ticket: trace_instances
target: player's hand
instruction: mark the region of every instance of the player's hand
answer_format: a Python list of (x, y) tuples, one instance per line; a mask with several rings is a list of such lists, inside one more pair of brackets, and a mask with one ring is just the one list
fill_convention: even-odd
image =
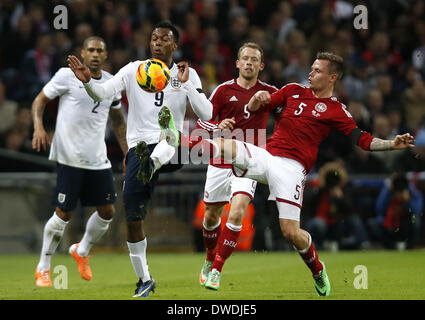
[(271, 97), (270, 93), (267, 91), (261, 91), (261, 90), (256, 93), (255, 94), (254, 96), (257, 102), (261, 105), (265, 105), (269, 103), (270, 103)]
[(90, 81), (91, 77), (90, 71), (88, 67), (81, 63), (79, 59), (73, 55), (69, 55), (67, 61), (68, 61), (68, 65), (78, 79), (83, 82), (86, 83)]
[(402, 149), (413, 147), (414, 147), (414, 144), (415, 140), (413, 136), (408, 133), (401, 135), (397, 135), (394, 139), (392, 143), (392, 145), (393, 149), (397, 150)]
[(177, 64), (178, 71), (177, 76), (178, 76), (178, 80), (182, 83), (185, 83), (189, 78), (189, 65), (187, 61), (182, 61)]
[(223, 130), (227, 129), (232, 130), (234, 127), (234, 125), (236, 122), (234, 117), (230, 118), (228, 118), (221, 121), (218, 126), (218, 129)]
[(51, 142), (45, 130), (43, 129), (35, 129), (33, 134), (32, 147), (34, 149), (38, 151), (36, 152), (40, 152), (40, 150), (46, 151)]

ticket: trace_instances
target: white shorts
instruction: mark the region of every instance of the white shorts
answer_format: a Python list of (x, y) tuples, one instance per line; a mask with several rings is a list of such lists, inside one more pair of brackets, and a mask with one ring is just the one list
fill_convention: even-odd
[(288, 158), (271, 155), (268, 151), (264, 149), (251, 144), (235, 140), (237, 144), (237, 155), (233, 167), (233, 171), (236, 176), (249, 178), (265, 184), (269, 184), (270, 195), (268, 199), (276, 201), (279, 212), (279, 218), (299, 221), (302, 204), (304, 187), (306, 176), (306, 172), (302, 164), (295, 160)]
[(244, 194), (253, 199), (255, 193), (257, 182), (251, 179), (235, 177), (233, 174), (232, 169), (220, 168), (210, 165), (208, 167), (204, 195), (204, 202), (207, 204), (225, 204), (231, 201), (232, 197), (237, 194)]

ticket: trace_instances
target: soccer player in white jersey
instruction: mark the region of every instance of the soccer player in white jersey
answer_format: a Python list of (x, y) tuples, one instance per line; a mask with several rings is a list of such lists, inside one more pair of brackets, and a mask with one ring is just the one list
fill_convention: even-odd
[[(54, 137), (51, 143), (49, 159), (57, 162), (57, 182), (54, 200), (55, 211), (44, 227), (43, 242), (39, 263), (36, 268), (36, 285), (42, 287), (52, 286), (50, 275), (51, 258), (63, 236), (64, 230), (79, 199), (83, 206), (95, 206), (96, 210), (90, 217), (87, 223), (85, 232), (80, 243), (74, 244), (69, 248), (69, 252), (76, 261), (80, 275), (86, 280), (91, 280), (92, 274), (88, 261), (88, 255), (92, 245), (106, 233), (113, 216), (116, 197), (111, 164), (107, 157), (105, 138), (105, 132), (108, 118), (110, 114), (114, 131), (124, 153), (127, 152), (125, 120), (121, 111), (120, 92), (101, 102), (95, 101), (89, 96), (80, 82), (69, 68), (61, 68), (44, 87), (34, 100), (32, 106), (32, 113), (34, 128), (32, 146), (38, 151), (47, 149), (50, 143), (49, 138), (43, 126), (43, 115), (46, 103), (59, 96), (59, 104)], [(84, 63), (87, 67), (94, 82), (99, 83), (105, 82), (113, 76), (101, 69), (107, 57), (106, 42), (100, 37), (90, 37), (85, 40), (81, 53)]]
[[(158, 114), (163, 106), (168, 106), (173, 112), (175, 124), (179, 130), (183, 130), (183, 123), (188, 99), (196, 115), (203, 120), (210, 120), (212, 113), (212, 105), (203, 92), (201, 81), (195, 70), (189, 67), (187, 62), (181, 62), (177, 64), (173, 62), (173, 53), (178, 47), (179, 33), (176, 27), (169, 22), (165, 21), (154, 26), (150, 41), (150, 48), (152, 57), (162, 60), (169, 66), (171, 79), (165, 90), (155, 93), (150, 93), (141, 89), (136, 80), (136, 72), (142, 61), (130, 62), (125, 66), (110, 80), (102, 84), (98, 84), (93, 81), (87, 68), (75, 56), (69, 56), (68, 61), (77, 78), (81, 80), (88, 93), (97, 101), (101, 101), (121, 92), (126, 91), (129, 103), (129, 109), (127, 127), (127, 141), (129, 150), (126, 156), (126, 171), (123, 195), (127, 224), (127, 242), (134, 271), (139, 279), (134, 297), (147, 297), (155, 288), (155, 282), (149, 272), (146, 256), (147, 240), (143, 224), (146, 214), (147, 207), (160, 172), (177, 170), (181, 164), (167, 164), (154, 173), (153, 169), (155, 164), (151, 161), (146, 162), (153, 150), (161, 147), (170, 148), (165, 140), (158, 144), (160, 137), (161, 130), (158, 123)], [(143, 178), (141, 182), (137, 177), (141, 171)]]

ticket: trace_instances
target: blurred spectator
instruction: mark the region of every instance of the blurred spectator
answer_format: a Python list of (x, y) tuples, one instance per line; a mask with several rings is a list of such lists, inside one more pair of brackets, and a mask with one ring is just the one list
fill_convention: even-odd
[(425, 75), (425, 21), (422, 20), (417, 22), (416, 26), (416, 30), (419, 40), (419, 46), (414, 49), (411, 56), (412, 62), (413, 67), (424, 75)]
[(314, 239), (316, 244), (319, 248), (323, 246), (325, 240), (337, 242), (339, 247), (345, 249), (353, 249), (366, 248), (368, 245), (368, 235), (361, 219), (352, 209), (351, 198), (344, 187), (347, 179), (347, 173), (343, 167), (337, 162), (331, 162), (324, 165), (319, 171), (319, 176), (320, 186), (315, 197), (311, 204), (314, 212), (314, 217), (310, 220), (306, 222), (305, 227)]
[(375, 240), (379, 240), (387, 248), (394, 248), (397, 242), (406, 243), (408, 248), (413, 248), (418, 240), (420, 231), (423, 205), (423, 195), (418, 191), (414, 185), (409, 183), (404, 173), (393, 173), (391, 181), (382, 188), (376, 203), (376, 208), (377, 216), (369, 219), (368, 223), (371, 233)]
[(82, 47), (83, 45), (84, 40), (88, 38), (89, 37), (94, 35), (93, 30), (91, 25), (87, 23), (79, 23), (75, 28), (74, 34), (74, 38), (73, 38), (75, 46)]
[(367, 105), (369, 111), (371, 115), (372, 121), (378, 115), (384, 112), (383, 108), (384, 104), (384, 101), (383, 96), (381, 91), (377, 88), (372, 87), (369, 91), (366, 105)]
[(23, 79), (22, 85), (26, 87), (27, 94), (25, 97), (26, 102), (32, 100), (42, 88), (50, 79), (59, 67), (54, 59), (54, 50), (52, 36), (48, 33), (43, 33), (38, 35), (35, 49), (27, 51), (27, 52), (21, 65), (21, 72)]
[(372, 131), (371, 126), (371, 121), (370, 114), (365, 105), (360, 101), (350, 101), (348, 104), (348, 110), (352, 116), (358, 127), (364, 131), (370, 132)]
[(344, 87), (347, 93), (351, 99), (359, 101), (365, 101), (367, 96), (369, 86), (368, 81), (368, 67), (366, 62), (363, 57), (352, 58), (351, 65), (351, 73), (344, 76), (343, 81)]
[[(312, 59), (310, 50), (308, 47), (300, 48), (298, 59), (294, 61), (285, 67), (282, 73), (283, 78), (287, 80), (286, 82), (293, 82), (300, 83), (304, 85), (308, 86), (308, 78), (311, 71), (311, 63)], [(282, 87), (277, 84), (274, 84), (279, 88)]]
[(380, 158), (376, 157), (376, 153), (366, 151), (356, 146), (354, 148), (352, 153), (348, 156), (347, 161), (347, 171), (351, 174), (381, 174), (388, 173), (387, 167)]
[(374, 68), (375, 72), (381, 72), (394, 71), (402, 64), (402, 59), (398, 52), (392, 49), (388, 32), (380, 31), (376, 31), (372, 36), (370, 41), (368, 42), (369, 46), (367, 50), (363, 52), (363, 56), (366, 60), (370, 66)]
[(239, 47), (246, 41), (248, 37), (249, 25), (249, 18), (244, 14), (241, 13), (229, 18), (229, 28), (224, 36), (226, 44), (228, 45), (232, 52), (235, 57), (237, 56), (237, 52)]
[(22, 61), (26, 51), (34, 47), (35, 41), (35, 30), (32, 29), (31, 20), (30, 16), (27, 14), (22, 14), (18, 20), (17, 28), (12, 30), (10, 33), (4, 33), (2, 37), (2, 42), (0, 45), (2, 48), (2, 54), (0, 57), (1, 64), (6, 68), (19, 68), (20, 62)]
[(15, 123), (17, 110), (19, 105), (14, 101), (6, 99), (6, 95), (5, 88), (4, 84), (0, 81), (0, 136), (5, 134), (6, 131), (13, 127)]
[(282, 1), (279, 5), (279, 12), (281, 13), (282, 17), (282, 18), (278, 35), (277, 39), (279, 43), (280, 44), (284, 43), (289, 32), (295, 29), (297, 25), (297, 21), (292, 18), (292, 6), (290, 2), (288, 1)]
[(125, 48), (125, 39), (119, 27), (116, 15), (109, 14), (102, 17), (102, 30), (101, 35), (108, 45), (109, 51), (119, 48)]
[(406, 117), (407, 125), (412, 128), (417, 128), (420, 126), (425, 126), (425, 86), (423, 80), (415, 80), (412, 87), (405, 90), (403, 94), (403, 102), (405, 107), (406, 113)]

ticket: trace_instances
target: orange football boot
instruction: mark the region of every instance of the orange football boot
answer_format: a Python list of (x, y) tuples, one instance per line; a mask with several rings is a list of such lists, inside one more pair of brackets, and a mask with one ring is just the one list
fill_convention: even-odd
[(36, 268), (35, 272), (36, 276), (36, 285), (40, 287), (50, 287), (53, 285), (51, 279), (50, 274), (50, 270), (46, 270), (41, 272)]
[(77, 249), (79, 245), (78, 243), (73, 245), (69, 248), (69, 252), (76, 262), (78, 267), (78, 270), (82, 278), (86, 280), (91, 280), (92, 276), (92, 272), (89, 264), (88, 259), (90, 256), (86, 257), (83, 257), (77, 254)]

